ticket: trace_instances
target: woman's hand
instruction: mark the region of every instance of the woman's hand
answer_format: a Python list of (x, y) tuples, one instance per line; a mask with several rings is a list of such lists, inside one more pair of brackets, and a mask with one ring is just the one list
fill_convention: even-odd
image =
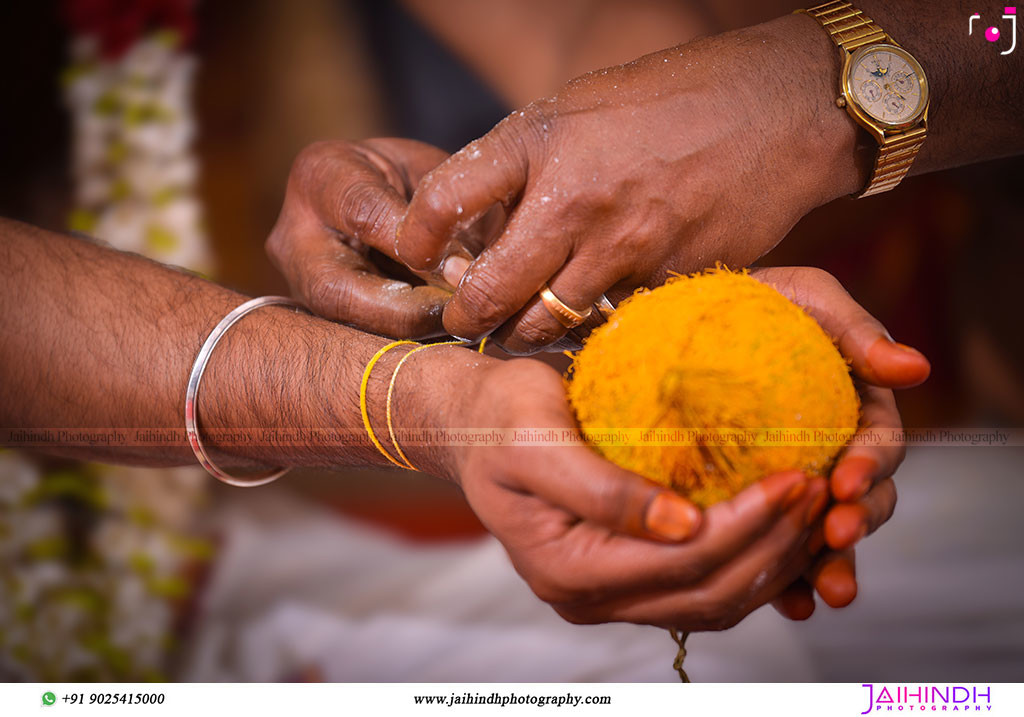
[(849, 361), (862, 403), (862, 420), (858, 433), (837, 462), (830, 477), (831, 496), (835, 501), (816, 528), (810, 544), (814, 553), (826, 544), (830, 550), (821, 555), (807, 575), (788, 589), (773, 603), (783, 614), (798, 620), (808, 618), (815, 608), (811, 585), (828, 605), (839, 608), (850, 603), (857, 594), (853, 548), (858, 541), (873, 532), (891, 517), (896, 503), (896, 489), (891, 477), (905, 457), (905, 448), (901, 436), (902, 424), (892, 389), (913, 387), (927, 379), (931, 368), (926, 358), (914, 349), (894, 342), (881, 324), (854, 301), (835, 278), (823, 271), (807, 267), (759, 268), (751, 272), (756, 279), (772, 286), (805, 309), (837, 341), (840, 351)]
[(503, 543), (516, 568), (537, 595), (572, 623), (627, 621), (695, 630), (724, 629), (778, 594), (810, 566), (806, 542), (825, 505), (827, 486), (822, 478), (810, 480), (798, 471), (774, 475), (752, 486), (731, 501), (715, 505), (703, 514), (677, 494), (609, 463), (583, 443), (566, 400), (563, 379), (548, 365), (525, 359), (502, 362), (485, 359), (469, 381), (462, 372), (458, 407), (448, 419), (450, 426), (502, 431), (510, 438), (521, 432), (513, 444), (453, 447), (444, 463), (484, 525)]
[[(398, 234), (398, 256), (414, 270), (440, 271), (457, 290), (444, 310), (444, 327), (453, 335), (473, 340), (489, 334), (512, 353), (530, 353), (556, 341), (567, 332), (536, 296), (545, 282), (565, 304), (583, 313), (612, 287), (623, 295), (635, 287), (662, 284), (669, 270), (685, 272), (722, 262), (744, 267), (773, 247), (807, 211), (856, 188), (855, 125), (833, 105), (838, 73), (834, 46), (811, 19), (793, 16), (756, 27), (687, 44), (573, 80), (555, 96), (529, 105), (428, 173), (417, 189)], [(457, 232), (498, 204), (512, 210), (504, 231), (471, 262), (453, 250)]]
[(407, 201), (422, 176), (449, 156), (444, 151), (423, 143), (399, 139), (375, 139), (362, 142), (326, 141), (311, 145), (298, 156), (291, 170), (284, 204), (277, 222), (265, 245), (268, 255), (287, 280), (294, 295), (316, 314), (379, 334), (403, 338), (422, 338), (442, 334), (441, 313), (451, 291), (424, 283), (393, 261), (395, 232), (407, 208)]

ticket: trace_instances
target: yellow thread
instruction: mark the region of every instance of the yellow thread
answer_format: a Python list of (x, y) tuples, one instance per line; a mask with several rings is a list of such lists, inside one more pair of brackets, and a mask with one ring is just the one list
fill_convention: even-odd
[(371, 372), (373, 368), (383, 355), (393, 348), (405, 344), (415, 344), (415, 342), (406, 340), (399, 340), (388, 344), (378, 350), (368, 363), (365, 369), (361, 380), (359, 401), (364, 427), (372, 443), (390, 462), (399, 467), (406, 468), (403, 464), (398, 462), (381, 444), (374, 434), (369, 418), (366, 393)]
[(478, 353), (483, 354), (488, 338), (484, 337), (481, 341), (478, 349)]
[(418, 470), (411, 463), (401, 448), (397, 440), (393, 426), (392, 415), (392, 397), (399, 371), (410, 356), (419, 351), (434, 346), (457, 345), (466, 345), (466, 343), (461, 341), (457, 340), (432, 344), (421, 345), (407, 352), (399, 361), (394, 370), (390, 381), (386, 399), (386, 420), (390, 438), (399, 456), (405, 463), (404, 467), (410, 470)]

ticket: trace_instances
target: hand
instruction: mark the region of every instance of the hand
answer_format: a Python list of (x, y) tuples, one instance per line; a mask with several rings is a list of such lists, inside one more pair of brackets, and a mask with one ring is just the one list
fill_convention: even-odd
[[(611, 288), (621, 296), (636, 287), (662, 284), (669, 270), (684, 272), (722, 262), (743, 267), (772, 248), (807, 211), (856, 188), (855, 125), (832, 104), (839, 77), (834, 47), (811, 19), (792, 16), (767, 24), (681, 46), (575, 79), (559, 93), (515, 113), (429, 173), (416, 190), (398, 234), (397, 255), (414, 270), (440, 270), (457, 291), (444, 310), (444, 325), (451, 334), (472, 340), (490, 334), (512, 353), (530, 353), (556, 341), (567, 332), (536, 296), (544, 283), (568, 306), (583, 312)], [(499, 204), (512, 211), (503, 232), (471, 262), (451, 251), (457, 229)]]
[(300, 154), (292, 168), (280, 216), (265, 245), (268, 255), (287, 280), (293, 294), (316, 314), (376, 333), (402, 338), (422, 338), (442, 334), (441, 311), (451, 291), (423, 283), (394, 261), (394, 235), (417, 181), (448, 156), (444, 151), (412, 140), (376, 139), (363, 142), (327, 141), (311, 145)]
[(862, 402), (862, 423), (855, 438), (836, 463), (830, 478), (831, 495), (836, 502), (827, 512), (809, 542), (814, 553), (826, 544), (829, 548), (805, 576), (772, 603), (783, 614), (794, 619), (806, 619), (815, 610), (812, 586), (830, 607), (847, 606), (857, 594), (853, 547), (860, 539), (873, 532), (891, 517), (896, 503), (896, 489), (891, 477), (905, 457), (905, 446), (898, 438), (902, 425), (892, 389), (913, 387), (927, 379), (931, 368), (926, 358), (914, 349), (894, 342), (882, 325), (854, 301), (835, 278), (822, 270), (800, 267), (754, 269), (751, 273), (756, 279), (770, 285), (807, 310), (837, 342), (841, 353), (849, 360)]
[(471, 385), (463, 385), (459, 425), (538, 432), (550, 429), (569, 445), (515, 445), (459, 447), (448, 466), (480, 520), (504, 545), (516, 569), (534, 591), (568, 621), (579, 623), (626, 621), (693, 630), (726, 629), (775, 596), (808, 568), (811, 558), (805, 542), (824, 508), (827, 489), (824, 479), (809, 480), (799, 472), (782, 473), (758, 482), (730, 501), (713, 506), (703, 514), (678, 495), (610, 463), (582, 443), (565, 396), (562, 378), (548, 366), (532, 360), (492, 361), (486, 362)]

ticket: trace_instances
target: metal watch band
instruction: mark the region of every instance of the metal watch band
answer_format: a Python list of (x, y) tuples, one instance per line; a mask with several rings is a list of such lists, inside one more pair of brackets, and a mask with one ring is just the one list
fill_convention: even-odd
[(879, 148), (867, 187), (855, 196), (861, 198), (884, 192), (894, 188), (907, 174), (925, 140), (926, 132), (925, 127), (916, 127), (903, 133), (886, 138)]
[[(841, 50), (850, 53), (863, 46), (882, 42), (895, 43), (876, 23), (849, 2), (836, 0), (803, 11), (818, 21)], [(926, 136), (926, 127), (919, 126), (900, 133), (885, 137), (879, 147), (867, 186), (855, 195), (858, 199), (894, 189), (907, 174)]]
[(853, 7), (851, 3), (836, 0), (803, 11), (817, 20), (825, 29), (838, 47), (848, 52), (852, 52), (863, 45), (891, 41), (885, 32), (872, 20), (861, 11)]

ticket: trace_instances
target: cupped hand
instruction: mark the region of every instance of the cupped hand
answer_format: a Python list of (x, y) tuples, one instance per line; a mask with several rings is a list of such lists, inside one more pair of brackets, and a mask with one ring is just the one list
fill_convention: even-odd
[(539, 440), (460, 448), (452, 464), (455, 477), (480, 520), (504, 545), (514, 565), (536, 594), (567, 620), (578, 623), (626, 621), (692, 630), (725, 629), (774, 597), (811, 566), (808, 539), (826, 504), (826, 481), (791, 471), (766, 478), (727, 502), (717, 504), (701, 514), (691, 503), (669, 490), (609, 463), (582, 442), (568, 404), (561, 376), (546, 365), (527, 359), (488, 363), (481, 377), (465, 395), (465, 407), (459, 414), (468, 426), (493, 428)]
[(315, 313), (368, 331), (401, 338), (422, 338), (442, 334), (441, 313), (451, 291), (422, 282), (394, 261), (394, 235), (407, 207), (407, 201), (422, 176), (449, 156), (444, 151), (423, 143), (399, 139), (375, 139), (362, 142), (326, 141), (310, 145), (296, 159), (290, 173), (284, 203), (277, 222), (265, 244), (268, 255), (287, 280), (292, 292)]
[(862, 402), (862, 421), (857, 433), (834, 466), (829, 481), (833, 503), (815, 529), (810, 542), (812, 551), (828, 546), (812, 568), (773, 603), (783, 614), (798, 620), (808, 618), (815, 608), (812, 587), (832, 608), (850, 604), (857, 594), (853, 548), (863, 537), (874, 532), (892, 516), (897, 496), (892, 476), (905, 457), (902, 424), (892, 389), (913, 387), (927, 379), (931, 368), (926, 358), (913, 348), (894, 342), (882, 324), (861, 307), (829, 273), (808, 267), (757, 268), (750, 273), (758, 280), (770, 285), (804, 308), (837, 342), (839, 350), (849, 362)]
[[(423, 177), (398, 232), (397, 255), (414, 270), (440, 271), (457, 290), (443, 312), (447, 332), (471, 340), (490, 334), (511, 353), (531, 353), (562, 338), (566, 331), (537, 297), (545, 282), (563, 303), (582, 314), (612, 288), (620, 297), (635, 287), (660, 285), (669, 271), (686, 272), (722, 262), (734, 266), (747, 265), (773, 247), (808, 210), (855, 188), (840, 180), (836, 165), (844, 161), (853, 168), (855, 130), (842, 112), (829, 113), (836, 85), (827, 71), (793, 78), (793, 68), (834, 64), (835, 47), (805, 18), (789, 18), (692, 43), (577, 78), (555, 95), (513, 113), (483, 138), (467, 146)], [(457, 232), (497, 204), (511, 212), (502, 232), (471, 261), (453, 249)]]

